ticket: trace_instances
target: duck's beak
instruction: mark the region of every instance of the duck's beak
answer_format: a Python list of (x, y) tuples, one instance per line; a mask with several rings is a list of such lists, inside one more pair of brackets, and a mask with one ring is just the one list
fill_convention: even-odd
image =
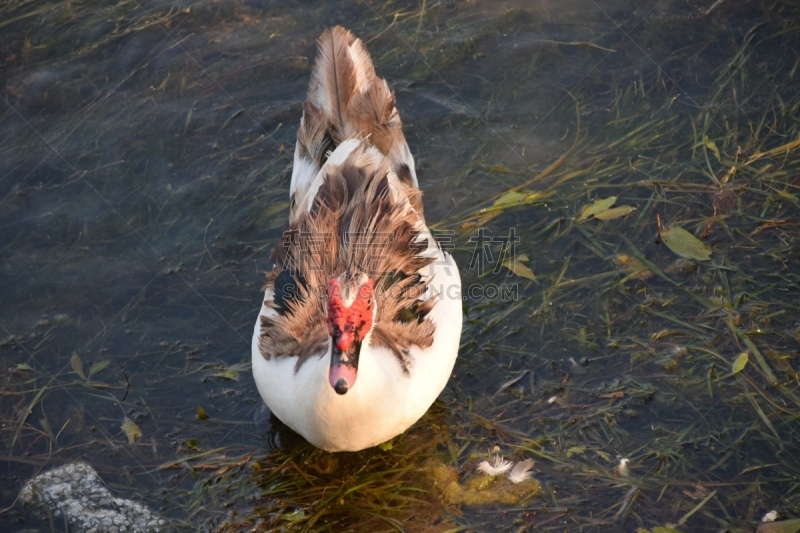
[(332, 343), (331, 362), (329, 374), (329, 380), (330, 384), (339, 395), (343, 395), (354, 386), (357, 376), (357, 369), (361, 345), (361, 341), (342, 342), (341, 338), (334, 338)]
[(373, 286), (373, 280), (367, 279), (360, 286), (356, 298), (347, 305), (343, 301), (339, 291), (339, 282), (335, 277), (328, 286), (327, 317), (328, 332), (332, 341), (329, 377), (329, 383), (339, 395), (343, 395), (355, 385), (359, 358), (362, 342), (372, 327), (374, 309)]

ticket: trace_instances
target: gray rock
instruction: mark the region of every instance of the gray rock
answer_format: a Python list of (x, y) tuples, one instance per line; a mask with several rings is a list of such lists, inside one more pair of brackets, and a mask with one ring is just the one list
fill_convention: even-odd
[(27, 481), (20, 494), (22, 500), (27, 504), (49, 509), (55, 518), (66, 519), (70, 533), (155, 533), (166, 530), (167, 523), (141, 504), (133, 501), (114, 497), (103, 484), (95, 470), (84, 463), (73, 463), (52, 470)]

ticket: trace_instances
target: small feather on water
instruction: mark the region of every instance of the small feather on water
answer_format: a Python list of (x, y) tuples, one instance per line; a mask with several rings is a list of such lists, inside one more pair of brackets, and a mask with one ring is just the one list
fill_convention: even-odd
[(496, 455), (491, 463), (485, 460), (480, 462), (478, 466), (478, 470), (483, 473), (491, 476), (495, 476), (506, 472), (512, 468), (512, 462), (504, 459), (500, 456)]
[(616, 475), (620, 477), (629, 477), (630, 473), (627, 465), (630, 460), (626, 458), (622, 458), (616, 468)]
[(531, 477), (534, 474), (530, 471), (535, 463), (533, 459), (526, 459), (526, 460), (518, 462), (516, 464), (508, 475), (508, 479), (513, 483), (519, 483)]
[(584, 374), (588, 371), (580, 365), (574, 358), (570, 357), (569, 360), (571, 364), (571, 370), (577, 374)]

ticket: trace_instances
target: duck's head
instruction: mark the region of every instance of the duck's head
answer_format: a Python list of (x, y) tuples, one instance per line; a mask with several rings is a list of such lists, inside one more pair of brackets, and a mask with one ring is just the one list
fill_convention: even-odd
[(331, 357), (329, 375), (329, 383), (339, 395), (343, 395), (355, 385), (360, 353), (362, 344), (372, 329), (375, 310), (374, 283), (368, 276), (362, 274), (357, 276), (343, 275), (330, 281), (327, 293), (327, 321), (328, 331), (331, 338)]

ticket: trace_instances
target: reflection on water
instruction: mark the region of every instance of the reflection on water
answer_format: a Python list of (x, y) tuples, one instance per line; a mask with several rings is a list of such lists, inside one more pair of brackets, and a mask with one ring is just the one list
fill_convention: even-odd
[[(796, 414), (798, 408), (796, 299), (797, 211), (798, 46), (800, 5), (781, 1), (766, 7), (723, 2), (617, 1), (328, 3), (267, 1), (154, 2), (109, 4), (12, 1), (0, 6), (0, 245), (3, 251), (0, 318), (0, 508), (11, 507), (23, 482), (44, 468), (83, 458), (122, 496), (141, 498), (184, 530), (271, 528), (376, 530), (401, 523), (411, 530), (441, 531), (463, 524), (475, 530), (629, 531), (673, 524), (681, 531), (753, 530), (763, 513), (776, 508), (785, 519), (799, 514)], [(269, 422), (249, 373), (249, 339), (271, 250), (286, 225), (291, 156), (317, 35), (330, 25), (343, 24), (366, 41), (380, 73), (395, 91), (425, 197), (426, 217), (440, 229), (451, 230), (465, 285), (513, 285), (516, 297), (506, 302), (480, 291), (466, 301), (467, 317), (459, 363), (438, 407), (394, 447), (331, 459)], [(494, 445), (520, 458), (534, 457), (547, 494), (518, 506), (444, 506), (436, 489), (414, 473), (436, 459), (474, 477), (476, 463)], [(655, 214), (698, 235), (713, 251), (711, 262), (681, 260), (656, 237)], [(469, 270), (480, 226), (491, 236), (519, 235), (514, 259), (496, 272)], [(584, 205), (609, 196), (634, 209), (617, 219), (575, 222)], [(50, 526), (19, 506), (0, 514), (2, 531), (49, 530)], [(630, 479), (613, 475), (620, 457), (630, 457)], [(131, 445), (121, 426), (127, 418), (142, 431)], [(731, 361), (746, 351), (750, 362), (733, 376)], [(501, 196), (517, 186), (523, 194)]]

